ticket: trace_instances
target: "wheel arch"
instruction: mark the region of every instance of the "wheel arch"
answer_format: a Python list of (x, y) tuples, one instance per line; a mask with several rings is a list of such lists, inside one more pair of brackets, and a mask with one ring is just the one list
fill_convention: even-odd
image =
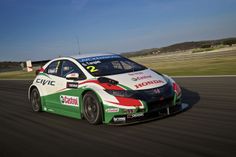
[(94, 89), (90, 88), (88, 88), (84, 90), (81, 94), (81, 114), (82, 116), (84, 111), (83, 110), (82, 104), (83, 106), (83, 99), (84, 95), (88, 92), (93, 92), (97, 97), (100, 103), (102, 110), (102, 121), (104, 121), (105, 113), (103, 103), (103, 101), (101, 97), (98, 93), (98, 91), (97, 93)]
[(30, 95), (32, 90), (35, 88), (39, 91), (40, 97), (42, 94), (42, 93), (41, 89), (34, 84), (33, 84), (29, 87), (28, 92), (28, 100), (30, 100)]

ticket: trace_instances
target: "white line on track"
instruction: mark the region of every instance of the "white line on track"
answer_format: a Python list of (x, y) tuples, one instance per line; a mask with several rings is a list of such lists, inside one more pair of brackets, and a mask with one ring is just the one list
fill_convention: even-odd
[(173, 78), (209, 78), (222, 77), (236, 77), (236, 75), (199, 75), (197, 76), (170, 76)]

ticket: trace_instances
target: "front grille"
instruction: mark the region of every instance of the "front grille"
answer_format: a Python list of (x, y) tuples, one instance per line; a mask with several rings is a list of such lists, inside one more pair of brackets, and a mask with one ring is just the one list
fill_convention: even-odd
[(167, 84), (161, 87), (155, 88), (144, 90), (140, 90), (136, 91), (136, 93), (130, 97), (132, 98), (146, 101), (147, 102), (153, 101), (152, 102), (160, 100), (160, 98), (164, 98), (165, 99), (169, 97), (173, 96), (174, 92), (173, 94), (172, 86), (169, 84)]
[(172, 106), (173, 102), (173, 97), (168, 97), (170, 98), (167, 98), (163, 100), (154, 101), (150, 102), (147, 103), (148, 111), (149, 112), (153, 112), (161, 109), (166, 108), (170, 106)]
[[(172, 88), (171, 87), (169, 84), (167, 84), (161, 87), (151, 89), (143, 90), (144, 93), (150, 96), (155, 95), (163, 94), (163, 93), (167, 94), (170, 93)], [(156, 93), (156, 91), (159, 91), (159, 93)]]

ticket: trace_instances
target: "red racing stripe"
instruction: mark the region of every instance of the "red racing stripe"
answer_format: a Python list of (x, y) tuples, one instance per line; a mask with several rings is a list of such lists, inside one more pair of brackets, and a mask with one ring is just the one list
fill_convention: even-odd
[[(110, 101), (106, 101), (108, 102), (119, 105), (124, 106), (136, 106), (134, 107), (142, 106), (141, 102), (139, 100), (131, 98), (128, 98), (116, 96), (115, 95), (116, 99), (120, 102), (118, 103)], [(99, 85), (106, 89), (111, 90), (124, 90), (124, 89), (116, 85), (112, 85), (107, 83), (101, 83), (97, 80), (89, 80), (82, 82), (78, 85), (80, 85), (88, 83), (94, 83)]]
[(118, 103), (110, 101), (107, 101), (107, 102), (123, 106), (133, 106), (137, 107), (142, 106), (141, 102), (139, 100), (131, 98), (120, 97), (116, 96), (116, 99), (120, 102)]

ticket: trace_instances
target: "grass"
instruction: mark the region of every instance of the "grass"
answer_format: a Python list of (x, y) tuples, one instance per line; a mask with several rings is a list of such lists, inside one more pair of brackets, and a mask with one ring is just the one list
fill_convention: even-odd
[(219, 49), (227, 47), (224, 45), (217, 45), (217, 46), (205, 48), (197, 48), (192, 50), (192, 53), (195, 53), (209, 51), (218, 50)]
[(191, 52), (193, 53), (197, 53), (199, 52), (210, 51), (215, 50), (217, 48), (210, 47), (208, 48), (201, 48), (195, 49)]
[(27, 72), (22, 70), (23, 71), (18, 71), (4, 72), (0, 73), (0, 79), (33, 79), (35, 76), (35, 71), (31, 72)]
[[(200, 53), (186, 54), (164, 55), (160, 56), (158, 55), (138, 57), (130, 58), (133, 60), (146, 66), (150, 68), (171, 76), (181, 76), (186, 75), (184, 76), (199, 75), (236, 75), (236, 51), (218, 52), (211, 52), (202, 54)], [(4, 72), (0, 73), (0, 79), (33, 79), (35, 76), (35, 72), (15, 71), (13, 72)]]
[(226, 54), (221, 52), (219, 52), (223, 54), (216, 53), (217, 55), (212, 54), (212, 53), (202, 55), (203, 54), (191, 54), (187, 55), (179, 56), (178, 57), (174, 55), (172, 56), (160, 57), (156, 56), (148, 57), (130, 58), (133, 60), (146, 66), (156, 70), (162, 73), (173, 76), (178, 76), (189, 75), (187, 76), (196, 75), (235, 75), (236, 73), (236, 55), (235, 51), (234, 53)]

